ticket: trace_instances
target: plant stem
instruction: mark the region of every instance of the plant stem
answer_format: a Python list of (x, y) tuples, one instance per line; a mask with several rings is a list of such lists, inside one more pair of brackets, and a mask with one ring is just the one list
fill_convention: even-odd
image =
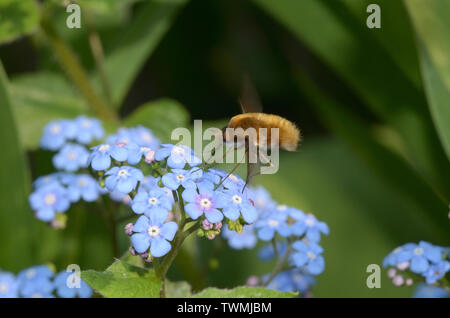
[(102, 197), (97, 200), (99, 209), (101, 214), (105, 219), (105, 220), (110, 232), (111, 244), (112, 253), (114, 257), (118, 258), (120, 257), (119, 253), (118, 242), (116, 227), (117, 223), (114, 217), (115, 213), (117, 210), (117, 206), (106, 203), (106, 198)]
[(99, 75), (105, 98), (110, 106), (112, 103), (111, 92), (106, 73), (104, 66), (104, 53), (102, 43), (99, 35), (96, 31), (94, 27), (92, 15), (89, 10), (85, 10), (86, 20), (89, 32), (89, 42), (90, 46), (96, 65), (97, 70)]
[(275, 238), (275, 236), (272, 240), (272, 244), (274, 251), (274, 255), (275, 253), (276, 260), (279, 260), (279, 254)]
[(180, 220), (179, 224), (180, 226), (180, 230), (183, 231), (186, 223), (186, 214), (184, 208), (184, 201), (182, 197), (182, 191), (180, 187), (177, 191), (178, 197), (179, 202), (178, 207), (182, 207), (179, 209), (180, 215)]
[(268, 279), (263, 285), (265, 287), (280, 273), (283, 268), (285, 264), (288, 259), (290, 253), (292, 249), (293, 248), (289, 245), (283, 257), (284, 258), (278, 259), (278, 260), (273, 271)]
[(173, 194), (176, 205), (180, 218), (178, 225), (179, 227), (177, 232), (172, 243), (172, 247), (169, 253), (165, 257), (161, 264), (159, 260), (155, 268), (157, 274), (161, 281), (160, 297), (163, 298), (165, 297), (165, 278), (168, 270), (175, 259), (181, 246), (184, 241), (188, 236), (196, 231), (200, 226), (199, 220), (185, 231), (184, 230), (186, 223), (186, 213), (184, 209), (184, 202), (181, 195), (181, 191), (175, 192), (174, 190)]
[(106, 213), (110, 226), (112, 250), (114, 258), (115, 257), (119, 259), (120, 255), (117, 232), (117, 223), (115, 219), (116, 210), (117, 210), (115, 205), (108, 204), (108, 205)]
[(450, 290), (450, 286), (449, 282), (446, 277), (443, 277), (441, 281), (442, 283), (440, 284), (444, 289), (449, 290)]
[(119, 120), (116, 113), (106, 106), (102, 100), (97, 95), (89, 83), (89, 78), (79, 62), (75, 54), (71, 49), (57, 33), (52, 24), (50, 18), (43, 15), (41, 22), (41, 27), (48, 39), (52, 47), (55, 52), (63, 70), (66, 72), (69, 78), (74, 84), (91, 107), (95, 114), (102, 119), (111, 122), (116, 122)]

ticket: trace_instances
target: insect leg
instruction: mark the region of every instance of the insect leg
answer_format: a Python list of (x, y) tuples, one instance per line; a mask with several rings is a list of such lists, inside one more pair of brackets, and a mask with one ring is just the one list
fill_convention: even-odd
[(216, 189), (221, 186), (223, 182), (229, 177), (233, 174), (233, 173), (240, 165), (244, 161), (248, 154), (248, 150), (247, 148), (243, 157), (233, 168), (227, 175), (216, 187)]

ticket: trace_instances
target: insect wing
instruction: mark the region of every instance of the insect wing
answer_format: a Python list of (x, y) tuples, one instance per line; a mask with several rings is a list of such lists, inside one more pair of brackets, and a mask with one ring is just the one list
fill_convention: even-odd
[(263, 110), (261, 102), (258, 94), (255, 88), (248, 75), (249, 74), (245, 74), (243, 79), (242, 90), (240, 100), (239, 100), (241, 107), (243, 113), (259, 113)]

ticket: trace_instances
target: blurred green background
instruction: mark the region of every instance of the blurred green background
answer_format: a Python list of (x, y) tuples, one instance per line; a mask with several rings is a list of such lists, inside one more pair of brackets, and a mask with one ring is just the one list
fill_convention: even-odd
[[(282, 153), (278, 174), (258, 176), (255, 181), (268, 188), (276, 200), (310, 212), (329, 224), (331, 235), (323, 239), (326, 268), (313, 292), (316, 297), (407, 297), (412, 294), (412, 288), (395, 288), (384, 274), (380, 290), (366, 288), (367, 264), (380, 264), (385, 255), (401, 243), (424, 240), (441, 245), (449, 245), (450, 147), (450, 0), (159, 0), (90, 0), (68, 1), (0, 0), (0, 57), (4, 71), (0, 70), (0, 212), (0, 268), (16, 272), (33, 264), (53, 262), (59, 270), (72, 263), (80, 264), (83, 269), (103, 269), (112, 262), (106, 226), (96, 214), (88, 212), (89, 206), (77, 205), (70, 209), (67, 230), (57, 231), (34, 219), (27, 202), (32, 179), (52, 171), (51, 153), (37, 149), (42, 128), (49, 120), (72, 117), (83, 113), (100, 117), (110, 133), (121, 125), (147, 124), (163, 141), (169, 141), (171, 128), (190, 125), (197, 118), (218, 126), (240, 111), (237, 101), (244, 72), (248, 72), (258, 90), (266, 113), (276, 113), (293, 121), (301, 128), (304, 139), (299, 153)], [(273, 264), (258, 261), (255, 251), (232, 251), (219, 241), (194, 240), (186, 245), (170, 274), (173, 279), (187, 279), (197, 288), (204, 286), (229, 287), (243, 284), (249, 275), (269, 272)], [(70, 2), (81, 4), (81, 29), (67, 29), (65, 5)], [(381, 7), (381, 29), (366, 27), (367, 7), (372, 2)], [(128, 239), (119, 227), (122, 251), (127, 251)], [(208, 266), (216, 257), (220, 266)]]

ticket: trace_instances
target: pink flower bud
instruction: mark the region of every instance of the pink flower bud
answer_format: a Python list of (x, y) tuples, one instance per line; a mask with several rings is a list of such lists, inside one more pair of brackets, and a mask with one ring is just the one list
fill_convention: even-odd
[(409, 268), (410, 263), (408, 261), (406, 262), (399, 263), (398, 262), (397, 267), (399, 270), (403, 271)]
[(207, 237), (209, 240), (213, 240), (216, 236), (216, 234), (212, 232), (213, 233), (209, 233), (208, 232)]
[(136, 256), (136, 252), (134, 248), (132, 247), (129, 248), (129, 252), (132, 256)]
[(169, 211), (168, 217), (166, 221), (167, 222), (176, 221), (176, 217), (174, 213), (171, 211)]
[(398, 287), (403, 285), (404, 284), (404, 280), (403, 276), (399, 275), (398, 275), (393, 278), (393, 284)]
[(127, 205), (131, 202), (131, 198), (128, 194), (124, 196), (122, 200), (123, 204)]
[(220, 230), (222, 227), (222, 222), (218, 222), (216, 223), (215, 224), (215, 228), (216, 230)]
[(256, 276), (252, 275), (247, 278), (246, 285), (249, 286), (257, 286), (259, 283), (259, 278)]
[(151, 150), (149, 151), (145, 154), (145, 162), (148, 164), (150, 164), (155, 161), (155, 151)]
[(410, 278), (409, 277), (406, 281), (406, 286), (411, 286), (413, 284), (413, 280)]
[(147, 259), (149, 255), (147, 252), (143, 252), (145, 253), (140, 253), (139, 256), (144, 259)]
[(390, 268), (387, 273), (387, 276), (392, 279), (396, 274), (396, 269), (394, 268)]
[(215, 226), (206, 219), (204, 219), (202, 223), (202, 225), (203, 229), (207, 231), (213, 229), (213, 226)]
[(133, 232), (132, 232), (134, 224), (133, 226), (133, 223), (128, 223), (124, 228), (126, 235), (131, 236)]

